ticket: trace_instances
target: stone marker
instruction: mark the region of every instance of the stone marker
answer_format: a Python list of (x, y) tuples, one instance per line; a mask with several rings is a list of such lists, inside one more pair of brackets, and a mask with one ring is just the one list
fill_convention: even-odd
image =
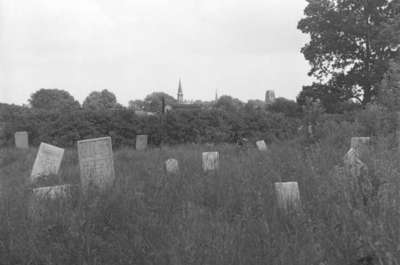
[(149, 135), (137, 135), (136, 138), (136, 150), (145, 150), (147, 148), (148, 136)]
[(267, 151), (267, 146), (264, 140), (260, 140), (256, 142), (256, 145), (259, 151)]
[(33, 197), (37, 199), (50, 199), (52, 200), (60, 198), (67, 198), (71, 193), (72, 189), (72, 185), (68, 184), (63, 184), (65, 185), (60, 185), (44, 187), (34, 188), (33, 191)]
[(349, 146), (359, 153), (360, 157), (364, 157), (367, 153), (368, 154), (370, 142), (370, 137), (352, 137), (351, 140), (351, 146)]
[(64, 153), (64, 149), (45, 143), (41, 143), (35, 160), (31, 174), (31, 182), (34, 182), (37, 177), (44, 176), (52, 174), (58, 174), (58, 173)]
[(287, 211), (291, 209), (297, 210), (299, 209), (301, 204), (300, 201), (300, 195), (299, 191), (298, 184), (297, 182), (279, 182), (275, 183), (275, 191), (276, 191), (278, 207), (282, 210)]
[(41, 221), (58, 215), (63, 213), (72, 206), (72, 201), (73, 197), (72, 192), (72, 188), (73, 186), (69, 184), (64, 185), (50, 186), (46, 187), (34, 188), (30, 197), (29, 204), (28, 213), (30, 218), (35, 222)]
[(21, 132), (16, 132), (14, 136), (15, 136), (15, 142), (16, 148), (27, 149), (29, 148), (28, 133), (25, 131), (19, 131)]
[(113, 185), (115, 178), (114, 166), (113, 157), (111, 137), (105, 137), (101, 138), (98, 138), (78, 141), (78, 152), (81, 178), (82, 186), (85, 193), (90, 185), (93, 185), (102, 190)]
[(171, 158), (165, 161), (165, 169), (167, 173), (170, 173), (175, 174), (179, 172), (179, 165), (177, 160), (172, 158)]
[(267, 90), (265, 96), (265, 102), (267, 105), (271, 104), (275, 102), (275, 94), (274, 90)]
[(344, 159), (344, 166), (345, 174), (348, 175), (353, 176), (351, 177), (356, 178), (359, 176), (364, 172), (365, 172), (369, 171), (365, 163), (360, 160), (360, 156), (358, 152), (354, 148), (350, 148), (350, 149), (345, 155), (343, 161)]
[(217, 152), (203, 152), (202, 155), (202, 162), (203, 170), (206, 171), (217, 170), (219, 167), (219, 153)]

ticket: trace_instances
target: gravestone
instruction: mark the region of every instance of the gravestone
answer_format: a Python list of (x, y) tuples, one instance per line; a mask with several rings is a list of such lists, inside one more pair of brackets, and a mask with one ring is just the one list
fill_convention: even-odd
[(34, 183), (35, 179), (41, 176), (44, 176), (52, 174), (58, 174), (58, 173), (64, 153), (64, 149), (45, 143), (41, 143), (36, 157), (34, 163), (31, 174), (31, 182)]
[(136, 150), (145, 150), (147, 148), (148, 136), (149, 135), (137, 135), (136, 138)]
[(275, 92), (272, 90), (267, 90), (265, 96), (265, 102), (267, 105), (271, 104), (275, 102)]
[(34, 188), (30, 197), (28, 210), (29, 210), (28, 214), (32, 221), (36, 222), (41, 221), (45, 219), (53, 218), (58, 215), (65, 214), (68, 209), (71, 209), (73, 197), (73, 186), (69, 184), (64, 185), (50, 186), (46, 187)]
[(179, 165), (177, 160), (172, 158), (165, 161), (165, 169), (167, 173), (170, 173), (175, 174), (179, 172)]
[(28, 133), (25, 131), (18, 131), (20, 132), (16, 132), (14, 136), (15, 136), (15, 144), (16, 148), (24, 149), (28, 149), (29, 148)]
[(364, 173), (363, 172), (368, 172), (368, 169), (365, 163), (360, 160), (360, 156), (358, 152), (353, 148), (349, 148), (351, 149), (345, 154), (343, 161), (344, 159), (344, 166), (345, 174), (349, 176), (351, 176), (355, 179)]
[(81, 178), (82, 186), (85, 193), (91, 184), (93, 185), (101, 190), (103, 190), (113, 185), (115, 178), (114, 165), (112, 147), (111, 137), (105, 137), (101, 138), (98, 138), (78, 141), (78, 152)]
[(219, 167), (219, 153), (217, 152), (203, 152), (202, 155), (202, 163), (203, 169), (204, 171), (208, 171), (217, 170)]
[(297, 182), (278, 182), (276, 183), (275, 184), (275, 189), (277, 197), (277, 203), (279, 208), (284, 210), (285, 211), (294, 210), (298, 210), (299, 209), (301, 204), (300, 199), (300, 195), (299, 191), (298, 184)]
[(351, 143), (350, 147), (354, 149), (357, 153), (358, 152), (360, 157), (363, 157), (368, 154), (370, 146), (370, 137), (352, 137), (351, 139)]
[(63, 184), (65, 185), (60, 185), (44, 187), (34, 188), (33, 191), (33, 197), (37, 199), (50, 199), (52, 200), (60, 198), (66, 198), (71, 195), (70, 194), (72, 189), (72, 185), (68, 184)]
[(260, 140), (256, 142), (256, 145), (259, 151), (267, 151), (267, 146), (264, 140)]

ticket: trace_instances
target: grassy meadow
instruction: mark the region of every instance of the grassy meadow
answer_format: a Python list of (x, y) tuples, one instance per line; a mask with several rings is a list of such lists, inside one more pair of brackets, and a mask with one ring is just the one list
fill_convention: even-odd
[[(116, 181), (113, 188), (96, 196), (83, 196), (78, 189), (70, 201), (46, 202), (40, 218), (31, 218), (31, 187), (27, 184), (37, 149), (19, 150), (12, 148), (0, 149), (0, 264), (62, 265), (67, 264), (153, 264), (162, 265), (215, 264), (221, 265), (246, 264), (297, 265), (366, 264), (400, 264), (400, 240), (399, 155), (385, 140), (374, 139), (374, 150), (368, 158), (369, 173), (374, 182), (367, 198), (353, 189), (350, 178), (344, 173), (342, 159), (349, 146), (322, 143), (306, 147), (295, 141), (271, 144), (268, 152), (260, 152), (254, 147), (246, 148), (230, 145), (207, 146), (189, 145), (146, 150), (141, 152), (126, 148), (114, 150)], [(298, 181), (302, 203), (302, 212), (285, 214), (278, 209), (273, 184), (278, 181)], [(76, 150), (66, 150), (59, 174), (42, 181), (39, 186), (63, 184), (80, 184), (78, 159)], [(220, 151), (220, 169), (216, 172), (203, 173), (201, 165), (201, 155), (202, 151)], [(179, 162), (180, 174), (165, 174), (164, 161), (169, 158), (176, 158)]]

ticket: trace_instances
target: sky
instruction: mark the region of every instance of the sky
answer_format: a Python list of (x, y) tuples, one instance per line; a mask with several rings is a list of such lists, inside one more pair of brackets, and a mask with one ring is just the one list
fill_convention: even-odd
[(129, 100), (140, 99), (153, 92), (160, 91), (176, 96), (179, 79), (181, 79), (185, 99), (213, 100), (217, 89), (219, 95), (228, 95), (246, 101), (250, 99), (264, 99), (266, 90), (274, 90), (277, 97), (295, 99), (303, 85), (310, 84), (312, 80), (307, 75), (310, 66), (299, 51), (309, 38), (297, 29), (297, 23), (302, 17), (306, 4), (305, 0), (122, 0), (115, 1), (103, 0), (0, 0), (0, 103), (26, 104), (31, 94), (41, 88), (56, 88), (66, 90), (81, 103), (90, 92), (106, 89), (114, 93), (121, 104), (126, 106)]

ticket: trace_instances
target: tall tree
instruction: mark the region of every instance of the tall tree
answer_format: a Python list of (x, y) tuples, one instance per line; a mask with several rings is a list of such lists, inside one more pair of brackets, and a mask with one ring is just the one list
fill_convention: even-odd
[(75, 100), (73, 96), (66, 91), (58, 89), (40, 89), (31, 95), (29, 101), (31, 108), (49, 111), (65, 110), (76, 109), (80, 107), (79, 102)]
[(162, 112), (162, 99), (164, 98), (166, 106), (167, 105), (173, 105), (177, 103), (177, 101), (175, 98), (168, 94), (163, 92), (153, 92), (145, 97), (144, 104), (144, 109), (145, 111), (154, 112)]
[(115, 108), (119, 106), (117, 102), (116, 97), (113, 93), (105, 89), (100, 92), (96, 91), (91, 92), (84, 101), (83, 104), (83, 108), (96, 111), (97, 110), (103, 110)]
[[(394, 55), (390, 48), (393, 43), (393, 36), (386, 29), (388, 25), (393, 23), (397, 18), (396, 1), (384, 0), (307, 0), (308, 4), (304, 11), (306, 17), (299, 21), (298, 27), (302, 32), (310, 35), (310, 41), (300, 50), (312, 66), (309, 74), (317, 78), (318, 82), (313, 84), (314, 89), (326, 97), (334, 96), (336, 100), (347, 100), (351, 98), (357, 99), (364, 104), (368, 103), (377, 93), (377, 85), (381, 80), (388, 67), (388, 62)], [(332, 93), (333, 88), (340, 89)]]

